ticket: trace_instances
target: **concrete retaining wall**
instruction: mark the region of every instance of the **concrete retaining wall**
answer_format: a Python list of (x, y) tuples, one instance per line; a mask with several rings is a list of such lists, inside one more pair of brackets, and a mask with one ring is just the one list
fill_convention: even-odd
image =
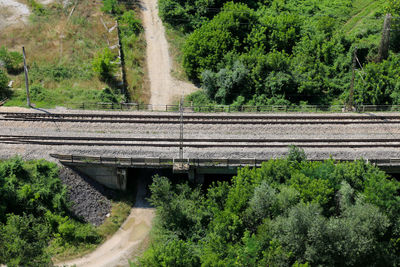
[(75, 163), (71, 164), (64, 164), (75, 170), (84, 174), (98, 182), (112, 189), (122, 190), (126, 190), (127, 179), (126, 175), (127, 171), (123, 168), (117, 168), (116, 166), (94, 165), (88, 164)]

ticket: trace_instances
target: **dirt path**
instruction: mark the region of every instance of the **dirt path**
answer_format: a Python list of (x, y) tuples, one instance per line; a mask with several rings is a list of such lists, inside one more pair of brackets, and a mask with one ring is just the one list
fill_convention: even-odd
[(128, 260), (134, 255), (137, 255), (136, 250), (140, 249), (142, 243), (148, 239), (152, 221), (154, 217), (154, 211), (145, 200), (146, 190), (146, 185), (143, 183), (139, 183), (135, 206), (131, 211), (131, 213), (120, 229), (108, 240), (91, 253), (81, 258), (66, 262), (60, 263), (56, 263), (57, 266), (73, 266), (98, 267), (129, 266)]
[(155, 109), (165, 109), (165, 104), (171, 104), (182, 96), (182, 94), (188, 94), (198, 89), (192, 84), (176, 80), (171, 76), (172, 62), (169, 53), (168, 43), (165, 36), (165, 30), (162, 22), (158, 14), (157, 0), (141, 0), (142, 9), (143, 23), (147, 45), (147, 62), (148, 74), (150, 82), (151, 93), (150, 104), (152, 104)]
[(24, 4), (18, 2), (14, 0), (0, 0), (0, 30), (8, 26), (16, 24), (27, 23), (27, 19), (30, 14), (29, 8)]
[[(28, 18), (31, 12), (26, 4), (19, 2), (16, 0), (0, 0), (0, 30), (9, 26), (15, 25), (16, 26), (20, 26), (28, 23)], [(40, 4), (46, 5), (51, 3), (55, 0), (38, 0), (37, 2), (42, 3)]]

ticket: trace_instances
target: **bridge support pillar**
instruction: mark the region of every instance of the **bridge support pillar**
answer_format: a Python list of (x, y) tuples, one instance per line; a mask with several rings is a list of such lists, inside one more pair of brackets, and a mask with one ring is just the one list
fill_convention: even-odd
[(117, 175), (116, 180), (118, 189), (121, 190), (125, 191), (126, 190), (127, 182), (127, 169), (122, 168), (118, 168), (117, 171)]
[(203, 184), (204, 182), (204, 174), (202, 174), (198, 173), (196, 169), (192, 168), (190, 168), (188, 173), (189, 181), (192, 183)]
[(204, 182), (204, 174), (196, 174), (196, 183), (199, 184), (203, 184)]
[(195, 169), (191, 168), (190, 170), (189, 168), (188, 175), (189, 180), (191, 183), (195, 183), (196, 174)]

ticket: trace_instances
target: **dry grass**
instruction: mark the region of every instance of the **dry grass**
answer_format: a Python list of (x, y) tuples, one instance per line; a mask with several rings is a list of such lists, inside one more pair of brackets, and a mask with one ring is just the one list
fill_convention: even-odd
[[(124, 47), (125, 61), (125, 65), (126, 75), (128, 86), (128, 92), (131, 97), (131, 101), (145, 104), (149, 103), (150, 97), (150, 84), (147, 76), (148, 74), (146, 63), (146, 44), (144, 32), (141, 32), (136, 38), (134, 47)], [(137, 6), (134, 10), (136, 15), (138, 19), (142, 20), (141, 13), (140, 9)]]
[(189, 81), (187, 76), (183, 68), (183, 54), (182, 50), (186, 39), (186, 36), (182, 33), (175, 29), (171, 26), (165, 23), (165, 27), (167, 40), (169, 44), (169, 51), (173, 61), (171, 74), (175, 78), (182, 81)]
[[(54, 3), (47, 6), (47, 15), (43, 16), (31, 15), (29, 25), (24, 26), (6, 28), (0, 32), (1, 45), (5, 45), (10, 50), (20, 51), (23, 45), (27, 53), (27, 59), (30, 69), (35, 64), (40, 67), (45, 67), (60, 66), (70, 69), (73, 75), (67, 79), (50, 79), (45, 74), (41, 77), (30, 78), (32, 83), (40, 83), (45, 89), (57, 89), (61, 87), (68, 87), (93, 89), (98, 90), (108, 86), (102, 82), (92, 73), (91, 66), (91, 62), (95, 54), (101, 51), (108, 46), (107, 37), (112, 43), (117, 41), (117, 31), (108, 34), (101, 21), (100, 16), (110, 28), (116, 22), (113, 18), (102, 13), (100, 9), (102, 5), (101, 2), (90, 0), (82, 0), (76, 5), (74, 13), (68, 21), (68, 16), (73, 6), (64, 9), (60, 4)], [(10, 77), (15, 81), (14, 86), (15, 89), (23, 85), (23, 74)], [(82, 78), (82, 69), (88, 73)]]
[(7, 6), (8, 7), (2, 7), (0, 10), (0, 18), (5, 18), (9, 17), (13, 15), (13, 12), (11, 8)]

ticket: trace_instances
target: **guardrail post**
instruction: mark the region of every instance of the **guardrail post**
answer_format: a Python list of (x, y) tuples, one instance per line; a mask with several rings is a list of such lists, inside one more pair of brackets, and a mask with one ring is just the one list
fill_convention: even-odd
[(73, 163), (74, 162), (73, 155), (71, 155), (71, 162)]

